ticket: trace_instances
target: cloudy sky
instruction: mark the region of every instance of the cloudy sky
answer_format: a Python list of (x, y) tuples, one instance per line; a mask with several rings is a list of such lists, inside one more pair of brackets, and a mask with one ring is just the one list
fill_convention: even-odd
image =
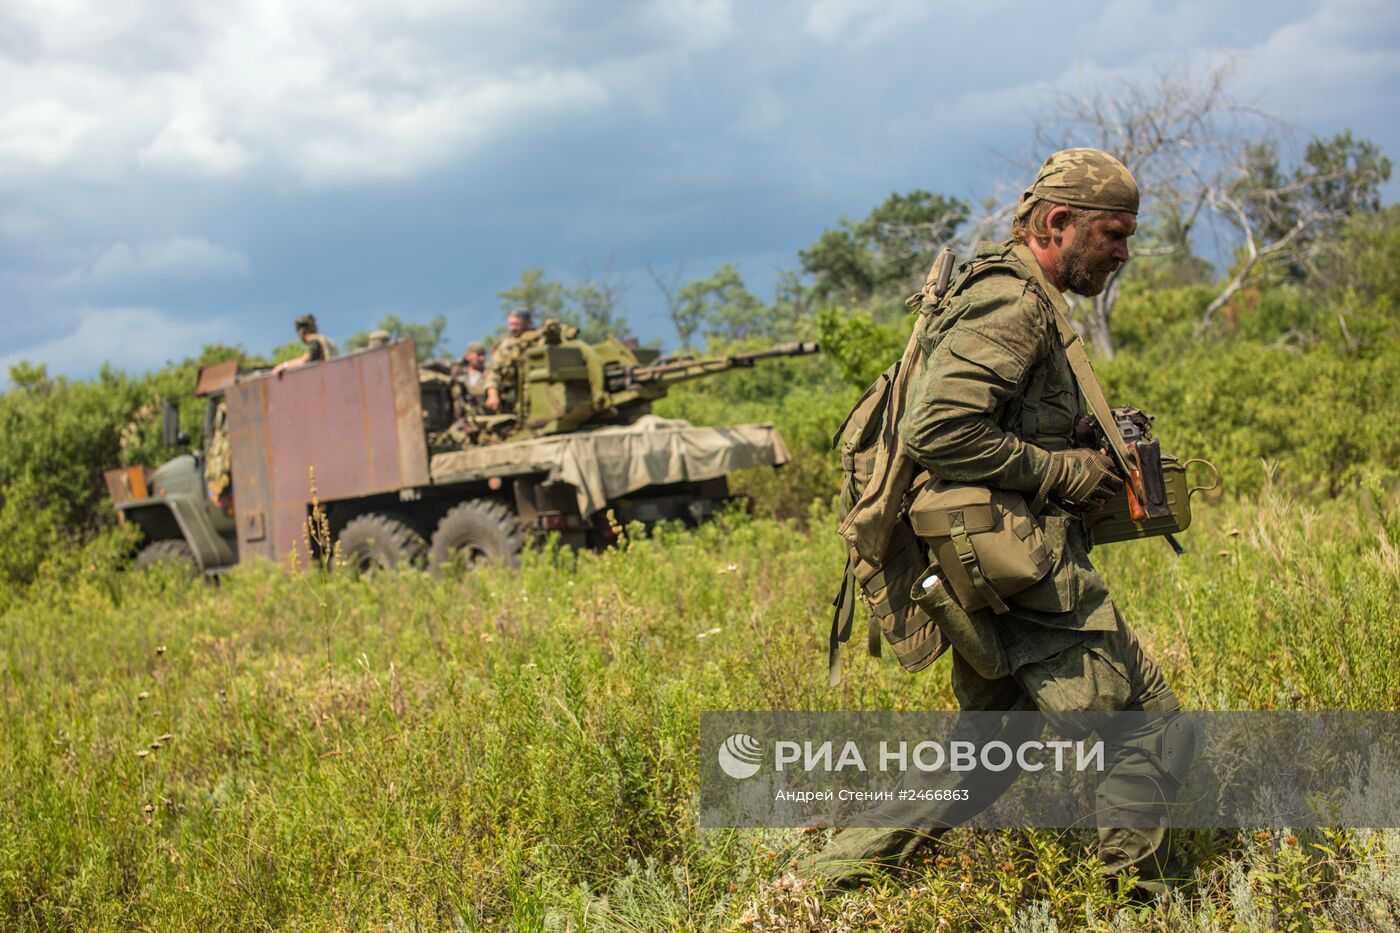
[(1384, 0), (1278, 0), (1262, 3), (1061, 0), (1060, 4), (974, 0), (552, 0), (190, 0), (3, 0), (0, 15), (0, 374), (20, 358), (47, 363), (51, 372), (87, 376), (104, 361), (138, 372), (222, 341), (260, 352), (291, 339), (291, 318), (308, 310), (339, 340), (393, 311), (413, 321), (446, 314), (453, 349), (499, 324), (498, 292), (532, 264), (567, 282), (610, 263), (626, 279), (625, 311), (641, 336), (674, 340), (645, 263), (699, 277), (732, 260), (765, 298), (779, 269), (841, 216), (860, 217), (889, 192), (921, 188), (980, 198), (1015, 170), (1003, 156), (1020, 154), (1033, 173), (1028, 124), (1048, 95), (1233, 61), (1232, 95), (1284, 119), (1304, 138), (1350, 128), (1400, 158), (1400, 5)]

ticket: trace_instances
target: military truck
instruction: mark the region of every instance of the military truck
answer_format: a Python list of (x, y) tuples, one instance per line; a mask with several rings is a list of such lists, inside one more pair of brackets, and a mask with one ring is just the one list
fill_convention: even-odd
[[(593, 345), (555, 333), (518, 358), (514, 411), (474, 417), (467, 442), (450, 450), (428, 444), (452, 411), (440, 381), (421, 379), (415, 345), (408, 339), (283, 372), (238, 373), (235, 362), (201, 369), (195, 392), (207, 408), (200, 445), (153, 470), (137, 467), (107, 471), (108, 488), (121, 519), (139, 527), (144, 541), (137, 565), (175, 559), (211, 575), (252, 557), (307, 562), (317, 547), (305, 530), (315, 502), (326, 516), (331, 537), (349, 566), (360, 571), (404, 565), (470, 568), (487, 561), (513, 563), (528, 540), (555, 532), (571, 547), (603, 547), (631, 520), (650, 525), (665, 519), (701, 523), (730, 499), (727, 475), (738, 468), (783, 465), (789, 452), (771, 424), (701, 427), (655, 417), (649, 407), (673, 383), (749, 366), (766, 357), (817, 353), (815, 344), (793, 344), (754, 353), (705, 358), (667, 357), (611, 339)], [(166, 403), (165, 442), (173, 446), (187, 445), (174, 404)]]

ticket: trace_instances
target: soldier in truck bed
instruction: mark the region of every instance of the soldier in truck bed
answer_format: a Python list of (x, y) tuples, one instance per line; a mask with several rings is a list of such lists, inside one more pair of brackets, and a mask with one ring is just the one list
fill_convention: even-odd
[(509, 412), (513, 406), (516, 391), (514, 365), (517, 359), (537, 338), (537, 333), (533, 328), (532, 313), (523, 309), (511, 310), (507, 317), (507, 335), (493, 346), (484, 392), (484, 406), (490, 413)]
[(468, 345), (460, 361), (452, 367), (452, 376), (456, 388), (454, 394), (460, 392), (460, 401), (464, 409), (474, 413), (480, 413), (484, 408), (490, 377), (486, 368), (487, 353), (484, 343), (478, 341)]
[(297, 335), (306, 347), (306, 351), (298, 357), (283, 362), (274, 367), (274, 372), (279, 378), (286, 369), (298, 367), (337, 356), (337, 350), (333, 341), (319, 333), (315, 317), (311, 314), (305, 314), (296, 318), (294, 324)]

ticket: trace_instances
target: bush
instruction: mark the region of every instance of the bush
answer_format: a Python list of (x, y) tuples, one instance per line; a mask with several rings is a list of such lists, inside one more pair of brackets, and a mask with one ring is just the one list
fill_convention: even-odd
[(164, 399), (181, 400), (181, 426), (195, 439), (201, 435), (204, 405), (191, 397), (198, 367), (242, 355), (239, 349), (211, 346), (198, 359), (185, 361), (156, 372), (134, 377), (105, 366), (91, 382), (49, 377), (45, 367), (21, 363), (11, 368), (11, 389), (0, 396), (0, 516), (0, 587), (22, 585), (51, 553), (113, 524), (114, 514), (107, 499), (103, 471), (122, 465), (141, 464), (155, 467), (173, 455), (161, 439), (161, 406)]

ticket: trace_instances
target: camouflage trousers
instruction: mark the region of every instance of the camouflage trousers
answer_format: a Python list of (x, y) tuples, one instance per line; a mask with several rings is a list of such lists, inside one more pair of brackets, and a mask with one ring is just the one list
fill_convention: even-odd
[[(1128, 727), (1097, 730), (1105, 748), (1106, 768), (1095, 793), (1103, 873), (1110, 876), (1134, 867), (1148, 882), (1170, 877), (1176, 870), (1169, 863), (1170, 835), (1165, 819), (1194, 751), (1186, 720), (1174, 717), (1180, 705), (1158, 668), (1114, 609), (1118, 627), (1112, 631), (1064, 632), (1070, 644), (1042, 660), (1024, 663), (1008, 677), (987, 680), (953, 652), (952, 686), (962, 711), (1040, 711), (1050, 726), (1063, 735), (1086, 734), (1075, 722), (1101, 712), (1142, 711), (1150, 715), (1132, 718)], [(866, 883), (877, 869), (896, 869), (948, 828), (965, 823), (1003, 794), (1017, 777), (1015, 769), (992, 772), (908, 771), (904, 786), (925, 789), (973, 788), (968, 800), (917, 804), (895, 802), (871, 812), (867, 821), (891, 828), (849, 828), (838, 833), (824, 849), (798, 865), (799, 875), (837, 888)], [(1038, 738), (1042, 726), (1029, 724), (1036, 717), (975, 717), (955, 725), (952, 738), (984, 743), (998, 739), (1013, 746)]]

